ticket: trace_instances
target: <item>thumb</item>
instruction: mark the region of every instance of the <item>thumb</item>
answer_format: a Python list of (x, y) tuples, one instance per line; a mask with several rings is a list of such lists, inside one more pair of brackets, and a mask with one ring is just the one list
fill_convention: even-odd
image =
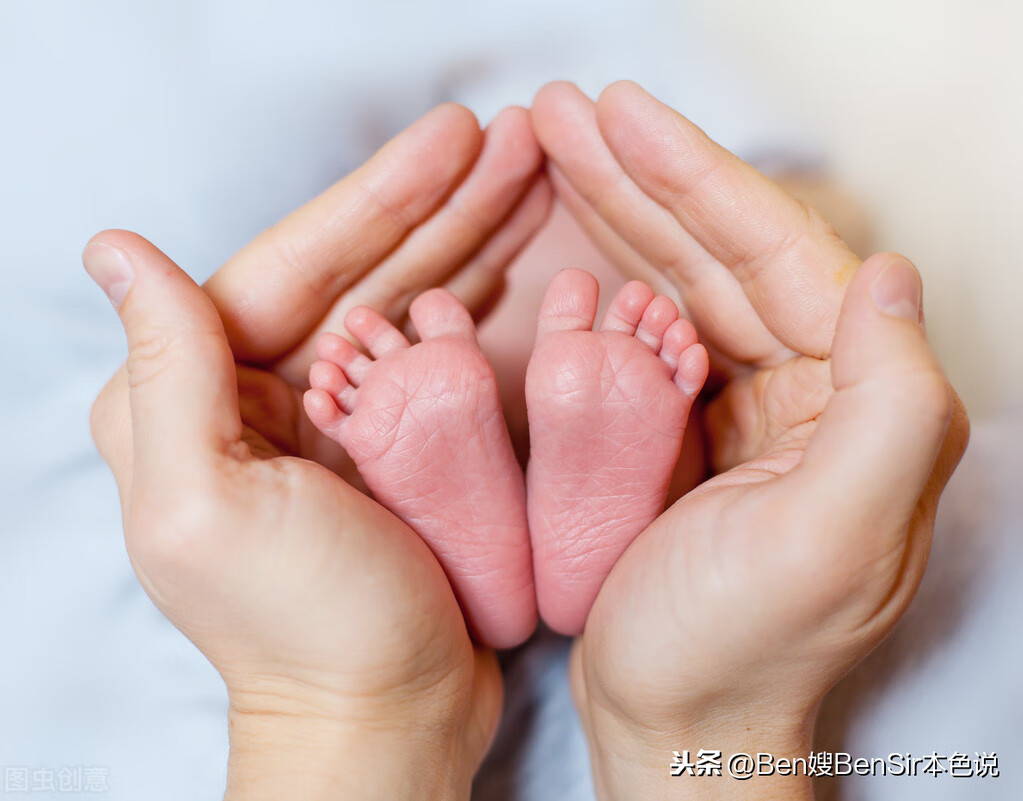
[(170, 259), (141, 236), (125, 231), (105, 231), (95, 236), (82, 251), (85, 270), (107, 294), (120, 316), (128, 341), (127, 373), (132, 432), (134, 481), (157, 479), (168, 474), (175, 475), (223, 452), (240, 439), (241, 430), (234, 361), (219, 316), (206, 294)]
[(881, 253), (864, 262), (847, 288), (831, 351), (832, 396), (809, 443), (799, 468), (791, 474), (793, 479), (808, 484), (800, 490), (831, 520), (846, 520), (845, 530), (857, 538), (856, 546), (886, 547), (890, 542), (861, 542), (863, 535), (903, 536), (935, 465), (952, 411), (952, 391), (927, 341), (922, 324), (922, 285), (917, 270), (900, 255)]

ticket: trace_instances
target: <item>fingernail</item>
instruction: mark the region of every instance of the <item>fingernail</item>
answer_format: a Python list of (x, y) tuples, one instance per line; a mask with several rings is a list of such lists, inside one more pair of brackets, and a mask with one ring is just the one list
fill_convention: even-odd
[(82, 253), (83, 264), (87, 272), (106, 294), (115, 308), (119, 307), (127, 295), (134, 278), (134, 269), (124, 250), (100, 243), (89, 243)]
[(896, 260), (887, 265), (874, 280), (870, 288), (871, 297), (879, 310), (891, 316), (918, 322), (920, 318), (922, 286), (919, 275), (915, 268), (905, 260)]

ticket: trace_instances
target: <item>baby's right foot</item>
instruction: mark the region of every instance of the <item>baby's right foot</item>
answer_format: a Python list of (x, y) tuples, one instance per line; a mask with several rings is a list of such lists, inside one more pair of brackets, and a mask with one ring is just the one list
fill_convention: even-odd
[(325, 334), (316, 346), (322, 360), (312, 365), (305, 409), (316, 427), (346, 448), (376, 499), (409, 525), (426, 541), (447, 573), (475, 638), (487, 645), (504, 649), (522, 643), (536, 626), (536, 605), (532, 580), (522, 472), (513, 451), (501, 408), (495, 374), (479, 348), (471, 315), (449, 292), (435, 288), (418, 297), (410, 306), (410, 317), (423, 341), (415, 345), (378, 313), (362, 306), (348, 314), (345, 327), (370, 351), (370, 359), (338, 335)]
[(678, 457), (691, 405), (707, 377), (708, 359), (690, 322), (679, 319), (676, 305), (641, 282), (629, 282), (614, 298), (598, 332), (593, 331), (599, 288), (594, 277), (580, 270), (566, 270), (553, 279), (541, 308), (536, 345), (527, 371), (526, 394), (531, 446), (527, 477), (528, 516), (533, 548), (534, 577), (541, 616), (554, 630), (571, 635), (579, 634), (602, 583), (625, 548), (663, 510), (671, 477)]

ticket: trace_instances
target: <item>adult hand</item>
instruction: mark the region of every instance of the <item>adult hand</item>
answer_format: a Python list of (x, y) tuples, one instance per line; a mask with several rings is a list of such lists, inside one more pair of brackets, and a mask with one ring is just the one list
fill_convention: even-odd
[[(861, 264), (826, 222), (632, 83), (609, 86), (594, 105), (570, 84), (553, 84), (540, 91), (531, 113), (556, 192), (622, 271), (677, 293), (711, 354), (719, 385), (704, 414), (709, 479), (675, 504), (633, 542), (606, 580), (572, 656), (572, 686), (590, 742), (597, 785), (604, 798), (666, 797), (671, 751), (700, 748), (806, 757), (811, 749), (815, 710), (826, 691), (888, 632), (912, 597), (925, 567), (938, 498), (966, 446), (969, 423), (925, 340), (917, 271), (900, 257), (882, 253)], [(808, 780), (776, 777), (770, 781), (695, 780), (692, 797), (811, 797)]]
[[(356, 305), (370, 305), (399, 325), (406, 321), (409, 302), (428, 287), (447, 286), (473, 313), (485, 314), (502, 290), (504, 271), (545, 220), (550, 206), (550, 186), (542, 171), (542, 157), (523, 108), (507, 108), (482, 132), (470, 111), (450, 103), (433, 110), (381, 149), (369, 162), (260, 235), (223, 265), (204, 287), (220, 315), (238, 365), (240, 402), (246, 437), (257, 432), (256, 447), (270, 446), (268, 453), (303, 456), (330, 467), (352, 485), (361, 485), (353, 464), (337, 444), (322, 436), (302, 413), (301, 396), (308, 387), (308, 368), (315, 359), (315, 341), (324, 330), (344, 334), (343, 317)], [(132, 434), (123, 367), (105, 388), (94, 409), (109, 457), (130, 470)]]
[(412, 531), (317, 460), (344, 473), (345, 465), (304, 422), (299, 403), (316, 333), (357, 303), (372, 303), (398, 321), (418, 289), (443, 282), (477, 309), (498, 289), (504, 266), (544, 220), (550, 191), (538, 173), (540, 154), (521, 109), (502, 113), (483, 136), (468, 111), (448, 105), (428, 114), (359, 170), (241, 250), (202, 290), (165, 256), (137, 235), (112, 231), (95, 236), (83, 255), (86, 268), (115, 302), (128, 337), (129, 360), (96, 401), (92, 421), (95, 440), (119, 483), (129, 556), (144, 587), (164, 614), (200, 648), (224, 677), (230, 700), (231, 747), (227, 797), (457, 798), (468, 796), (470, 781), (493, 733), (500, 710), (500, 676), (493, 654), (474, 648), (447, 580), (429, 549)]

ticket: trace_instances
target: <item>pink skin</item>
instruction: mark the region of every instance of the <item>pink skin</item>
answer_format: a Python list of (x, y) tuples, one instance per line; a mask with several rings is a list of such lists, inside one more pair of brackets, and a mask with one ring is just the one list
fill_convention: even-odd
[(435, 288), (417, 297), (408, 314), (423, 341), (412, 346), (402, 333), (378, 313), (366, 307), (357, 307), (346, 316), (345, 327), (369, 352), (371, 359), (342, 337), (325, 333), (316, 344), (319, 360), (310, 367), (310, 389), (303, 400), (312, 423), (347, 450), (375, 498), (417, 532), (431, 548), (450, 579), (474, 637), (485, 645), (504, 649), (522, 643), (535, 628), (537, 616), (526, 515), (523, 475), (511, 446), (493, 370), (479, 348), (471, 316), (451, 293)]
[(635, 537), (664, 510), (669, 485), (679, 454), (690, 409), (708, 374), (708, 357), (691, 324), (680, 318), (675, 303), (637, 280), (626, 284), (614, 298), (598, 331), (593, 331), (600, 287), (591, 274), (575, 269), (563, 271), (553, 279), (541, 307), (537, 338), (525, 381), (530, 434), (530, 459), (527, 472), (528, 513), (534, 560), (534, 577), (541, 616), (550, 627), (565, 635), (579, 635), (598, 591), (617, 560)]

